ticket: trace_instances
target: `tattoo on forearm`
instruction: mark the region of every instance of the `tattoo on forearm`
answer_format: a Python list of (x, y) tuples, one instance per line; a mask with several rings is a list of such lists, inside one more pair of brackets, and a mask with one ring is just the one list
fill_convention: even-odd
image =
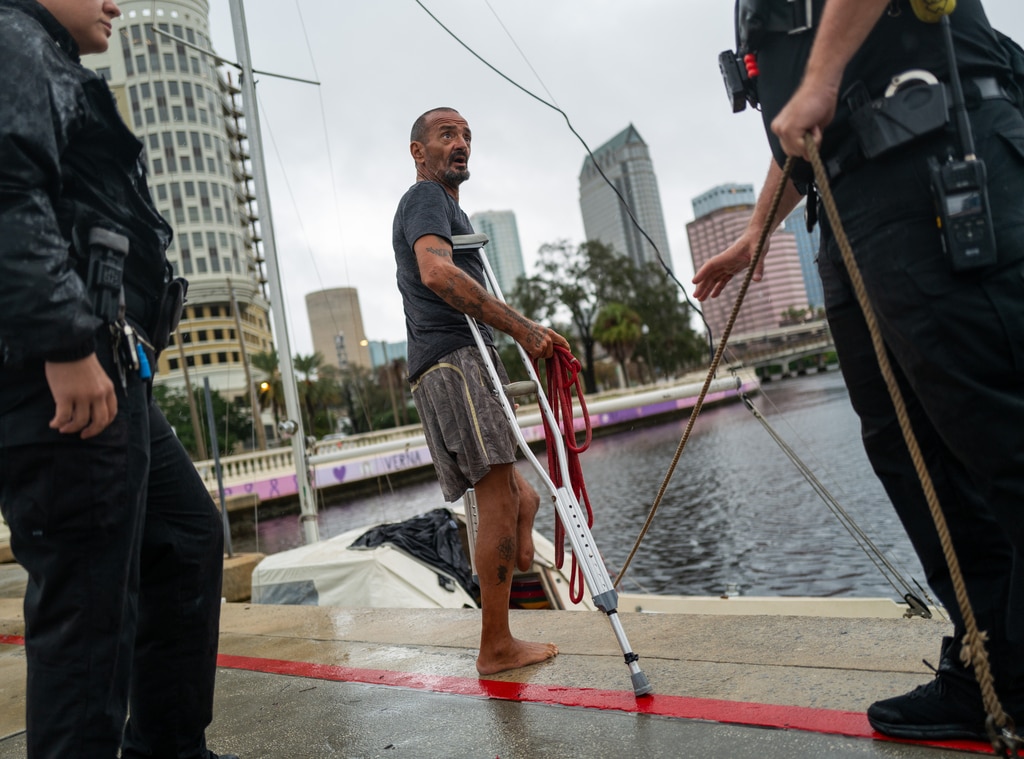
[(451, 258), (451, 250), (446, 248), (441, 248), (427, 247), (426, 250), (433, 255), (437, 256), (441, 258)]

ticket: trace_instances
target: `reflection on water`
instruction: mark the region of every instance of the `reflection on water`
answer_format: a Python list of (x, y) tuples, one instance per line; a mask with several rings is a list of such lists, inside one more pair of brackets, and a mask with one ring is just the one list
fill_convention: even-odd
[[(680, 594), (721, 594), (729, 584), (737, 584), (744, 595), (898, 595), (763, 428), (741, 402), (701, 412), (656, 515), (623, 584), (623, 589)], [(872, 473), (859, 440), (859, 426), (838, 371), (765, 385), (754, 401), (769, 422), (867, 534), (902, 572), (923, 582), (923, 573), (880, 484)], [(595, 440), (580, 460), (595, 516), (594, 537), (612, 574), (622, 566), (649, 512), (688, 421), (684, 418), (666, 424), (618, 433)], [(355, 498), (344, 496), (326, 506), (319, 519), (322, 538), (377, 521), (404, 519), (443, 504), (439, 488), (433, 480), (388, 492), (385, 482), (379, 495)], [(274, 552), (300, 545), (303, 537), (295, 515), (261, 522), (256, 535), (234, 540), (234, 549)], [(553, 533), (553, 511), (540, 511), (537, 528), (550, 538)], [(540, 483), (530, 468), (521, 462), (522, 472), (536, 484)]]

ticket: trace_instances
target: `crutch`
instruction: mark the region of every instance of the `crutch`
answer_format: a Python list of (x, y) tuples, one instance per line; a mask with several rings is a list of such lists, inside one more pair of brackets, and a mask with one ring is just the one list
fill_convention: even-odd
[[(574, 493), (566, 485), (557, 488), (528, 445), (516, 419), (510, 396), (536, 393), (549, 429), (557, 429), (554, 415), (531, 362), (524, 350), (516, 344), (531, 381), (503, 385), (494, 366), (475, 319), (467, 315), (467, 320), (507, 420), (515, 434), (520, 449), (550, 492), (556, 511), (569, 536), (573, 552), (581, 568), (595, 606), (607, 615), (630, 672), (635, 696), (649, 695), (653, 689), (638, 663), (639, 658), (631, 649), (617, 613), (618, 595), (595, 545), (586, 517)], [(496, 298), (505, 301), (482, 247), (489, 241), (485, 234), (452, 236), (453, 252), (470, 255), (474, 249), (480, 257), (488, 285)], [(547, 445), (554, 445), (563, 483), (570, 482), (567, 454), (561, 436), (552, 436)], [(475, 544), (477, 514), (474, 494), (466, 498), (467, 524), (471, 545)]]

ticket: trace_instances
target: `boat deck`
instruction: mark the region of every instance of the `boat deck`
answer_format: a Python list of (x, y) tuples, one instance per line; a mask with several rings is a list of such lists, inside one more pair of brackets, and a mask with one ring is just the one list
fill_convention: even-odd
[[(223, 605), (215, 718), (207, 734), (211, 749), (250, 759), (290, 758), (541, 759), (575, 757), (760, 757), (950, 757), (992, 752), (986, 745), (960, 741), (928, 746), (887, 740), (871, 732), (863, 711), (874, 699), (903, 692), (933, 676), (921, 659), (934, 660), (949, 625), (939, 620), (747, 615), (621, 613), (623, 627), (655, 694), (637, 699), (610, 624), (601, 612), (514, 611), (511, 624), (518, 638), (556, 642), (561, 654), (549, 662), (483, 679), (474, 670), (480, 618), (477, 610), (374, 610), (234, 604)], [(0, 759), (24, 757), (24, 658), (19, 569), (9, 564), (0, 571), (0, 640)]]

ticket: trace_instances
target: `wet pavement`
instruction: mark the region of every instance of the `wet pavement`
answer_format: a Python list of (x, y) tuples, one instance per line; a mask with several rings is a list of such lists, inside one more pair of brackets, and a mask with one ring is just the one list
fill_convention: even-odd
[[(940, 758), (992, 752), (982, 744), (952, 742), (940, 747), (897, 743), (871, 733), (863, 711), (875, 699), (904, 692), (932, 677), (922, 658), (934, 661), (949, 624), (940, 620), (738, 615), (621, 613), (622, 625), (655, 692), (637, 699), (612, 629), (602, 612), (512, 611), (512, 629), (519, 638), (555, 641), (561, 652), (553, 661), (480, 680), (475, 670), (479, 610), (373, 610), (232, 604), (223, 607), (215, 717), (207, 736), (212, 749), (251, 759), (380, 758), (387, 759), (521, 759), (629, 757), (859, 757)], [(17, 568), (0, 567), (0, 624), (0, 759), (24, 757), (24, 654)]]

